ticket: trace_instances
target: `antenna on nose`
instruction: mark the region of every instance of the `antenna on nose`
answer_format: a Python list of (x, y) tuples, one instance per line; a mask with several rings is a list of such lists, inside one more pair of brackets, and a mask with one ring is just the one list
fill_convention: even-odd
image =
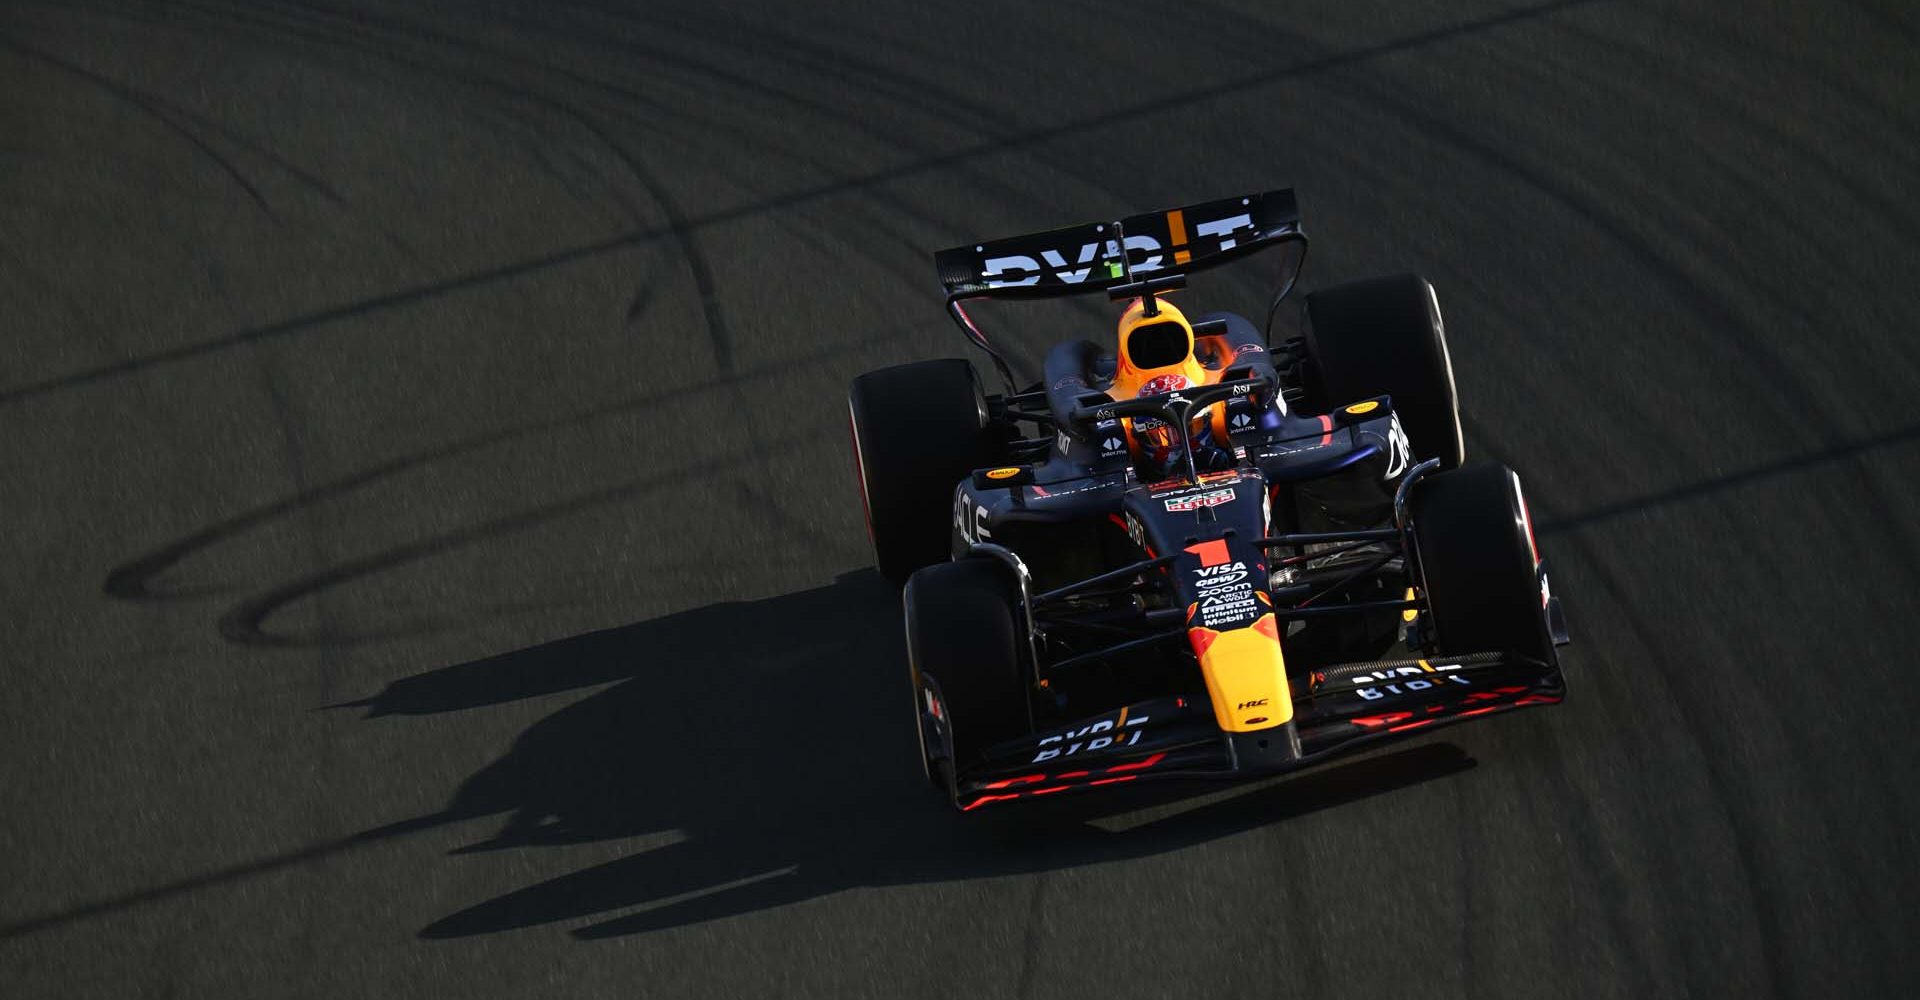
[(1134, 279), (1130, 254), (1126, 247), (1124, 228), (1120, 221), (1111, 222), (1114, 235), (1111, 245), (1117, 249), (1126, 282), (1108, 289), (1109, 299), (1116, 301), (1137, 297), (1142, 298), (1143, 308), (1142, 316), (1157, 317), (1160, 312), (1155, 294), (1186, 288), (1186, 276), (1179, 273), (1138, 281)]
[(1114, 299), (1132, 297), (1137, 294), (1142, 300), (1143, 306), (1142, 315), (1148, 317), (1158, 316), (1159, 311), (1157, 301), (1153, 294), (1154, 289), (1142, 285), (1134, 279), (1130, 253), (1127, 247), (1123, 221), (1115, 220), (1111, 224), (1114, 235), (1112, 244), (1117, 250), (1122, 265), (1125, 283), (1110, 291), (1115, 292), (1126, 289), (1127, 295), (1112, 295)]

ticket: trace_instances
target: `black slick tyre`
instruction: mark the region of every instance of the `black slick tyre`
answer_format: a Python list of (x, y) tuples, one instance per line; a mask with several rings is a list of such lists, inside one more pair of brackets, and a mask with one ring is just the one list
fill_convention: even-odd
[[(1022, 653), (1025, 643), (1016, 615), (1017, 588), (1010, 568), (990, 559), (967, 559), (925, 567), (912, 575), (903, 593), (907, 646), (917, 714), (922, 706), (921, 674), (932, 677), (944, 698), (943, 712), (954, 741), (954, 759), (963, 766), (976, 760), (986, 747), (1024, 734), (1029, 729)], [(922, 758), (931, 781), (944, 787), (947, 778), (932, 767), (922, 731)]]
[(963, 359), (944, 359), (897, 366), (863, 374), (852, 381), (849, 396), (852, 447), (876, 565), (883, 577), (900, 586), (915, 569), (950, 558), (953, 493), (960, 479), (992, 461), (986, 406), (972, 365)]
[(1550, 664), (1557, 662), (1546, 622), (1539, 579), (1537, 549), (1518, 477), (1503, 465), (1487, 464), (1430, 475), (1415, 484), (1409, 503), (1421, 576), (1431, 615), (1437, 653), (1449, 655), (1495, 652), (1514, 654)]
[(1440, 458), (1443, 469), (1457, 468), (1465, 460), (1456, 393), (1437, 297), (1428, 281), (1409, 273), (1343, 284), (1306, 295), (1308, 348), (1317, 377), (1318, 402), (1328, 409), (1379, 395), (1389, 395), (1417, 459)]

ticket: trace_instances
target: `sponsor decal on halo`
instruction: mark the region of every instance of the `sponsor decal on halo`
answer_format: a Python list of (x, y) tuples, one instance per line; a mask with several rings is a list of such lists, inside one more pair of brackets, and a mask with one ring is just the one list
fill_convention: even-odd
[(1176, 373), (1153, 377), (1142, 384), (1139, 391), (1140, 396), (1158, 395), (1189, 387), (1190, 381), (1186, 376)]
[(1190, 495), (1165, 498), (1164, 508), (1169, 512), (1190, 512), (1205, 507), (1219, 506), (1230, 502), (1236, 497), (1233, 489), (1221, 489)]
[(1379, 407), (1378, 401), (1374, 400), (1368, 400), (1345, 407), (1344, 412), (1353, 415), (1361, 415), (1371, 412)]
[(1000, 480), (1010, 478), (1019, 475), (1023, 470), (1017, 467), (1004, 467), (990, 470), (986, 474), (987, 478), (995, 480)]

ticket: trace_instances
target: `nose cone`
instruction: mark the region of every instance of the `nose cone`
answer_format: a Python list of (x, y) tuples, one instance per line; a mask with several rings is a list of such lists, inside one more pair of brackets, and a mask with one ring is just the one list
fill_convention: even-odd
[(1198, 658), (1219, 729), (1229, 733), (1250, 732), (1275, 728), (1292, 720), (1294, 713), (1282, 650), (1276, 636), (1275, 618), (1270, 611), (1248, 626), (1219, 633), (1207, 628), (1191, 628), (1188, 635)]

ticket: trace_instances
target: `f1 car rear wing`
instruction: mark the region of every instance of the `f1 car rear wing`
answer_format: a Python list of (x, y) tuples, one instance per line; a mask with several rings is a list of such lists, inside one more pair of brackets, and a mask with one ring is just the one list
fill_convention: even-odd
[[(1043, 298), (1109, 291), (1124, 296), (1125, 286), (1148, 287), (1140, 282), (1179, 281), (1175, 276), (1203, 270), (1281, 243), (1306, 243), (1293, 190), (1279, 190), (1212, 201), (1101, 223), (1092, 223), (942, 250), (933, 255), (946, 294), (948, 311), (970, 341), (990, 355), (1011, 394), (1017, 386), (1003, 355), (987, 340), (962, 306), (963, 300), (975, 298)], [(1275, 305), (1293, 288), (1290, 277), (1275, 297)]]
[(1128, 257), (1134, 277), (1168, 271), (1186, 273), (1223, 263), (1228, 259), (1301, 234), (1297, 204), (1290, 188), (1127, 217), (1116, 222), (1091, 223), (944, 250), (935, 254), (936, 267), (949, 296), (1029, 297), (1071, 295), (1105, 290), (1129, 281), (1124, 254)]

